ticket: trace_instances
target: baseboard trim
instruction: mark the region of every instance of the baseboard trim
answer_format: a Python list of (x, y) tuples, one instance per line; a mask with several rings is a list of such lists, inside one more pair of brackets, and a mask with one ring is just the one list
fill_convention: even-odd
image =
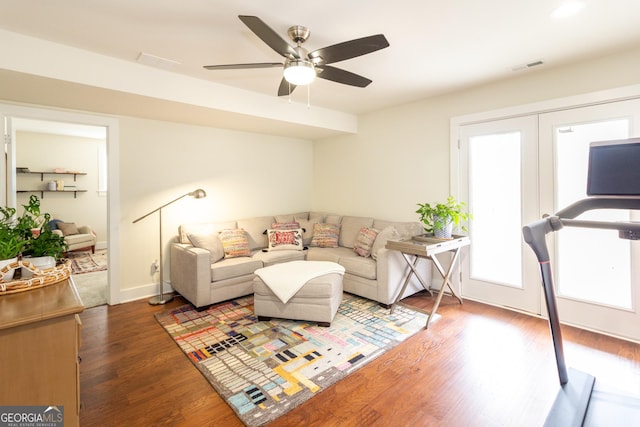
[[(126, 289), (120, 291), (120, 303), (125, 303), (147, 298), (159, 295), (159, 285), (156, 283), (152, 283), (134, 288)], [(164, 293), (169, 293), (174, 292), (173, 288), (169, 284), (165, 283), (164, 286)]]

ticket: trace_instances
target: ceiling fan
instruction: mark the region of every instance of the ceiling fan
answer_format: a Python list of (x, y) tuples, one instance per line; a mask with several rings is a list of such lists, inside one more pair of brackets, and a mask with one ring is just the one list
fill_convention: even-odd
[(278, 96), (289, 95), (299, 85), (306, 85), (310, 83), (317, 77), (343, 84), (359, 87), (367, 87), (373, 80), (348, 71), (328, 65), (329, 64), (349, 59), (380, 50), (389, 46), (385, 36), (381, 34), (360, 38), (326, 47), (309, 52), (302, 45), (309, 37), (310, 33), (309, 29), (303, 26), (293, 26), (288, 29), (288, 37), (297, 44), (294, 48), (281, 37), (263, 21), (255, 16), (240, 15), (239, 19), (264, 42), (276, 52), (285, 58), (284, 63), (277, 62), (217, 65), (207, 65), (203, 68), (210, 70), (224, 70), (284, 67), (283, 77), (278, 90)]

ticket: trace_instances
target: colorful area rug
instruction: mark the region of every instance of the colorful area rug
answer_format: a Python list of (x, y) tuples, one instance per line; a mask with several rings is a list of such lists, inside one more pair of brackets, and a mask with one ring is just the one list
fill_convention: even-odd
[(397, 304), (393, 314), (372, 301), (345, 293), (337, 315), (329, 328), (320, 327), (315, 323), (275, 319), (259, 322), (254, 315), (252, 296), (214, 305), (200, 312), (188, 305), (156, 315), (157, 319), (178, 345), (247, 426), (260, 426), (281, 416), (424, 328), (427, 314)]
[(77, 252), (69, 252), (66, 257), (71, 260), (72, 274), (80, 274), (106, 270), (108, 266), (106, 249), (102, 250), (96, 250), (95, 254), (93, 254), (89, 251)]

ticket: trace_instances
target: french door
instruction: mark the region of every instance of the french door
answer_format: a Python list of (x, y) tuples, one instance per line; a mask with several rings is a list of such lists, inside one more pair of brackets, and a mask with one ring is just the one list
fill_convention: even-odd
[[(640, 242), (620, 239), (617, 231), (566, 227), (547, 238), (552, 261), (559, 314), (563, 322), (640, 341)], [(540, 115), (540, 196), (542, 213), (553, 213), (576, 201), (586, 197), (587, 165), (590, 142), (623, 139), (637, 135), (640, 128), (640, 100), (631, 100)], [(605, 221), (640, 221), (640, 211), (607, 209), (590, 211), (580, 215), (579, 219)]]
[[(639, 134), (633, 129), (640, 129), (640, 100), (631, 100), (464, 126), (460, 126), (460, 197), (467, 202), (474, 217), (469, 230), (472, 242), (462, 270), (462, 292), (465, 297), (539, 314), (546, 315), (546, 309), (542, 303), (541, 282), (537, 262), (532, 251), (522, 240), (522, 226), (541, 218), (543, 214), (551, 214), (586, 196), (586, 183), (589, 142), (627, 138)], [(640, 341), (640, 242), (618, 239), (616, 231), (566, 228), (546, 236), (551, 256), (560, 317), (562, 322)], [(584, 213), (579, 218), (612, 221), (640, 220), (640, 212), (607, 210)]]
[(520, 236), (522, 225), (538, 219), (537, 176), (537, 117), (529, 116), (464, 126), (460, 130), (461, 163), (460, 168), (462, 187), (460, 197), (467, 202), (473, 218), (468, 227), (472, 242), (469, 249), (469, 256), (463, 259), (462, 277), (463, 295), (469, 298), (540, 314), (540, 285), (536, 281), (538, 275), (535, 259)]

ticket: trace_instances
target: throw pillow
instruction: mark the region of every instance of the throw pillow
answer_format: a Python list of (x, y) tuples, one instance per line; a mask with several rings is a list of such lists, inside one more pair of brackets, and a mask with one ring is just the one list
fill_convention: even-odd
[(75, 223), (70, 223), (58, 222), (57, 224), (57, 228), (62, 232), (64, 236), (79, 234), (79, 232)]
[(188, 238), (192, 245), (196, 247), (208, 250), (210, 254), (210, 262), (214, 263), (224, 258), (225, 252), (221, 241), (218, 233), (211, 233), (209, 234), (187, 234)]
[(248, 238), (246, 231), (243, 229), (229, 229), (221, 231), (220, 235), (220, 239), (222, 243), (225, 258), (230, 258), (251, 256)]
[(365, 227), (361, 227), (357, 236), (355, 244), (353, 249), (357, 255), (364, 257), (370, 257), (372, 248), (378, 234), (378, 230), (373, 228)]
[(50, 230), (56, 230), (58, 229), (57, 224), (64, 221), (57, 219), (53, 219), (48, 222), (48, 227), (49, 225)]
[(271, 229), (267, 230), (268, 238), (268, 251), (287, 250), (303, 250), (304, 247), (303, 242), (303, 233), (302, 229), (298, 228), (293, 230), (283, 230)]
[(371, 257), (376, 260), (378, 252), (381, 248), (384, 248), (388, 240), (395, 240), (401, 238), (401, 236), (394, 226), (388, 226), (379, 232), (372, 247), (371, 252)]
[(338, 247), (338, 240), (340, 227), (338, 224), (324, 223), (315, 223), (313, 230), (313, 236), (311, 240), (310, 245), (316, 247), (333, 248)]

